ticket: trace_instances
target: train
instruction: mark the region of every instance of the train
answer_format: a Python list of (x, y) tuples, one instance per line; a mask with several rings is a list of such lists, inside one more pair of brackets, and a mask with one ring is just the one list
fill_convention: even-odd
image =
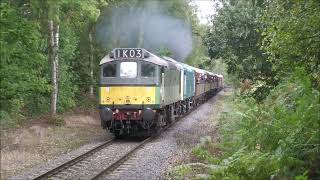
[(115, 48), (100, 61), (100, 65), (99, 108), (102, 128), (107, 130), (114, 134), (117, 138), (128, 136), (147, 136), (156, 133), (173, 122), (177, 119), (203, 103), (222, 89), (224, 85), (224, 80), (223, 76), (179, 62), (169, 57), (156, 55), (142, 48)]

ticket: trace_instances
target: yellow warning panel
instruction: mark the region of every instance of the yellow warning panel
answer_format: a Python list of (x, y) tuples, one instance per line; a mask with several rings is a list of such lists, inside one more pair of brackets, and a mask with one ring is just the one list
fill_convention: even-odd
[(111, 86), (109, 87), (100, 87), (100, 104), (103, 105), (113, 105), (111, 104), (117, 105), (138, 104), (157, 104), (156, 100), (157, 90), (158, 87), (142, 86)]

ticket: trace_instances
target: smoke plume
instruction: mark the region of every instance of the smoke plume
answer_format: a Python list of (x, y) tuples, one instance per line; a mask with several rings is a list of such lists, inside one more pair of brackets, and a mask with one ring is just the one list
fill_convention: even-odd
[(184, 20), (168, 15), (168, 9), (159, 2), (157, 1), (142, 2), (144, 2), (132, 7), (127, 5), (108, 7), (100, 18), (96, 29), (97, 39), (98, 41), (103, 47), (113, 49), (111, 48), (139, 47), (145, 48), (153, 52), (158, 52), (162, 49), (167, 48), (173, 53), (173, 57), (182, 62), (192, 51), (192, 33), (190, 24), (186, 23)]

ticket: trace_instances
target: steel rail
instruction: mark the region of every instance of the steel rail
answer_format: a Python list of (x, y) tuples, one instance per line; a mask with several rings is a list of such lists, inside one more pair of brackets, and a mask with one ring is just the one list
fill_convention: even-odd
[(154, 136), (152, 136), (146, 139), (141, 142), (131, 150), (127, 153), (122, 156), (115, 162), (110, 165), (91, 178), (92, 179), (98, 179), (104, 175), (105, 174), (113, 172), (116, 169), (121, 165), (127, 160), (129, 159), (129, 157), (141, 147), (156, 137)]
[(97, 174), (90, 179), (92, 180), (96, 180), (102, 178), (103, 175), (106, 175), (111, 173), (119, 167), (130, 158), (130, 156), (144, 145), (157, 137), (163, 132), (171, 127), (179, 121), (188, 115), (202, 105), (202, 104), (193, 108), (188, 112), (180, 116), (172, 123), (165, 127), (159, 132), (152, 136), (144, 140), (127, 153), (125, 154), (115, 162), (110, 165), (102, 170)]
[(38, 177), (33, 178), (34, 180), (47, 179), (70, 167), (74, 165), (88, 157), (92, 155), (106, 146), (112, 143), (115, 139), (111, 139), (93, 148), (78, 156), (77, 156), (66, 162), (42, 174), (37, 176)]
[[(119, 158), (118, 160), (102, 170), (97, 174), (90, 179), (99, 179), (104, 175), (112, 173), (115, 170), (130, 158), (131, 155), (147, 143), (159, 136), (160, 134), (171, 127), (179, 121), (188, 115), (192, 112), (200, 107), (203, 103), (197, 106), (196, 106), (189, 111), (182, 115), (177, 117), (177, 119), (157, 133), (146, 139), (141, 142), (127, 153)], [(112, 139), (108, 141), (74, 158), (50, 170), (34, 178), (34, 180), (45, 179), (47, 179), (72, 166), (93, 154), (101, 149), (115, 140), (116, 139)]]

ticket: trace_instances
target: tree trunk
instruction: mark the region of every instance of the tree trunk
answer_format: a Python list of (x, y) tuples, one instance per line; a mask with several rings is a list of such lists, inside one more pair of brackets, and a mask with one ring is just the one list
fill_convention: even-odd
[(94, 84), (93, 69), (93, 44), (92, 37), (92, 33), (90, 30), (89, 35), (90, 51), (90, 80), (89, 95), (92, 96), (93, 96), (93, 88)]
[(59, 25), (56, 24), (53, 20), (49, 20), (48, 25), (49, 23), (49, 45), (50, 49), (49, 54), (49, 59), (51, 63), (52, 67), (52, 73), (51, 82), (52, 86), (51, 101), (51, 116), (55, 116), (56, 114), (57, 107), (58, 89), (58, 78), (59, 70), (58, 72), (59, 66), (58, 62), (59, 38)]

